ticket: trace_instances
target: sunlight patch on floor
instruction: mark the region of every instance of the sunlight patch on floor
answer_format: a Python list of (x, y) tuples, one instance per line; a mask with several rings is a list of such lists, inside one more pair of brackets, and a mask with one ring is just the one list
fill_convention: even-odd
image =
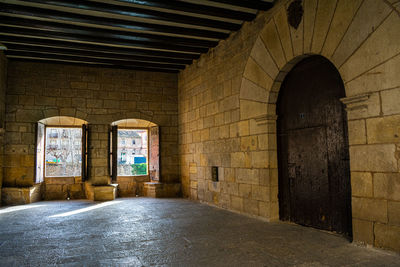
[(92, 206), (76, 210), (63, 213), (50, 216), (50, 218), (63, 217), (69, 216), (85, 212), (97, 209), (108, 206), (120, 203), (122, 201), (109, 201), (111, 202), (106, 202)]
[(46, 205), (20, 205), (22, 206), (17, 206), (5, 208), (0, 210), (0, 214), (3, 214), (16, 211), (24, 210), (34, 208), (40, 207), (44, 207)]

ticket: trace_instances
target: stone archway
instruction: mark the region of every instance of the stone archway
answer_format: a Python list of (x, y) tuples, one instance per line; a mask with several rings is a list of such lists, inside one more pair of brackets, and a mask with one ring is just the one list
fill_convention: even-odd
[(400, 110), (394, 102), (399, 100), (400, 80), (393, 69), (400, 69), (400, 33), (396, 29), (400, 28), (400, 20), (399, 11), (386, 1), (347, 1), (343, 0), (331, 1), (303, 0), (304, 15), (297, 29), (292, 28), (287, 21), (287, 7), (293, 1), (279, 1), (271, 13), (265, 15), (266, 22), (253, 46), (244, 69), (240, 91), (240, 125), (248, 125), (250, 134), (264, 143), (263, 150), (259, 160), (267, 162), (264, 168), (267, 173), (270, 191), (267, 217), (271, 220), (278, 220), (278, 185), (276, 127), (276, 103), (281, 84), (292, 67), (300, 60), (311, 55), (322, 55), (333, 63), (338, 70), (345, 84), (346, 96), (342, 101), (347, 107), (351, 165), (353, 234), (355, 241), (398, 249), (398, 245), (390, 236), (400, 234), (400, 223), (395, 219), (399, 198), (390, 193), (389, 184), (394, 187), (400, 180), (389, 173), (398, 172), (396, 153), (397, 132)]

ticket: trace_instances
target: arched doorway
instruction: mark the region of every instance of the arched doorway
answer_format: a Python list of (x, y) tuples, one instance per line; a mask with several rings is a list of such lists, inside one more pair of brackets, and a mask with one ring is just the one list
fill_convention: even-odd
[(352, 233), (351, 216), (351, 199), (350, 176), (346, 113), (340, 99), (345, 96), (345, 91), (342, 79), (335, 66), (322, 56), (311, 56), (298, 63), (288, 74), (282, 84), (277, 103), (277, 111), (278, 119), (277, 123), (280, 219), (294, 222), (299, 224), (341, 233), (351, 237)]

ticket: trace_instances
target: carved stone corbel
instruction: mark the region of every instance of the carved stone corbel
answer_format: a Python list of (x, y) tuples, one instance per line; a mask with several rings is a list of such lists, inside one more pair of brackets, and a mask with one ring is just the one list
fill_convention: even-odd
[(257, 125), (262, 125), (270, 123), (275, 123), (277, 119), (277, 115), (273, 114), (275, 115), (265, 115), (255, 118), (255, 121)]
[(356, 110), (367, 111), (368, 107), (368, 101), (371, 95), (369, 94), (362, 94), (364, 95), (350, 96), (352, 97), (341, 98), (340, 100), (346, 107), (346, 111), (352, 111)]

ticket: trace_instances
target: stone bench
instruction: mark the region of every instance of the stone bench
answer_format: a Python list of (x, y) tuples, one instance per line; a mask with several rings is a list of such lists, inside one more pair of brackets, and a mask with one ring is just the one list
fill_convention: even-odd
[(181, 184), (177, 183), (170, 184), (157, 182), (146, 182), (145, 181), (143, 190), (144, 196), (149, 197), (159, 198), (166, 197), (179, 197), (181, 194)]
[(85, 186), (87, 199), (97, 201), (107, 201), (114, 200), (117, 196), (117, 194), (118, 184), (114, 184), (98, 186), (95, 186), (88, 182), (85, 182)]
[(30, 187), (5, 187), (1, 188), (1, 199), (2, 205), (16, 205), (27, 204), (39, 201), (41, 200), (41, 184), (37, 184)]

